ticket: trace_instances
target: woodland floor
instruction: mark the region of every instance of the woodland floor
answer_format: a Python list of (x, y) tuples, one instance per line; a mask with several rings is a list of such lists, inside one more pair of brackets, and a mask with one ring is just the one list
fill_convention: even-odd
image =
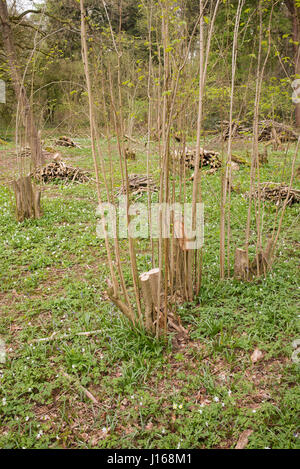
[[(299, 366), (292, 361), (292, 342), (299, 337), (298, 323), (299, 275), (299, 205), (287, 208), (278, 254), (273, 270), (266, 278), (248, 284), (231, 279), (220, 282), (218, 264), (220, 184), (219, 173), (203, 176), (203, 199), (205, 203), (205, 242), (203, 258), (203, 281), (199, 299), (191, 304), (178, 306), (184, 327), (190, 326), (191, 341), (181, 343), (171, 336), (167, 345), (131, 329), (112, 304), (102, 298), (107, 272), (104, 242), (96, 237), (96, 193), (94, 184), (48, 184), (43, 187), (42, 205), (44, 214), (41, 219), (18, 224), (14, 217), (11, 194), (6, 182), (12, 177), (15, 165), (11, 144), (0, 147), (0, 337), (6, 342), (7, 360), (0, 367), (0, 448), (234, 448), (243, 430), (253, 430), (246, 448), (299, 448)], [(233, 245), (243, 245), (248, 202), (242, 195), (248, 188), (249, 168), (242, 165), (234, 178), (242, 193), (232, 193), (232, 229)], [(286, 163), (283, 149), (271, 153), (269, 163), (261, 168), (261, 181), (289, 181), (289, 167)], [(93, 171), (89, 140), (79, 137), (80, 148), (60, 148), (69, 164)], [(136, 161), (129, 161), (129, 173), (146, 173), (145, 151), (141, 145)], [(150, 259), (145, 240), (138, 244), (138, 266), (140, 271), (148, 270)], [(264, 204), (264, 233), (271, 230), (276, 207), (271, 201)], [(245, 156), (249, 142), (236, 141), (234, 151)], [(253, 365), (250, 356), (256, 348), (263, 352), (263, 358)], [(121, 257), (129, 273), (128, 252), (124, 241)], [(54, 331), (61, 334), (49, 342), (31, 342), (35, 339), (51, 336)], [(152, 174), (158, 178), (157, 155), (153, 149)], [(89, 390), (100, 403), (96, 406), (84, 393), (81, 386)], [(96, 335), (78, 337), (77, 332), (100, 330)], [(116, 157), (115, 186), (119, 185), (121, 180)], [(218, 145), (205, 143), (205, 148), (218, 149)], [(290, 158), (295, 148), (292, 144), (287, 152)]]

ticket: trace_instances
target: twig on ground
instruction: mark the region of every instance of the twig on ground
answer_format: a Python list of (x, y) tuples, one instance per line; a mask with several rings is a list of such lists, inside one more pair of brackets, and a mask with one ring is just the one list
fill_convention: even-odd
[(96, 398), (94, 397), (92, 393), (85, 388), (73, 377), (67, 374), (66, 372), (62, 371), (61, 370), (62, 375), (68, 379), (70, 381), (74, 383), (77, 387), (81, 389), (84, 393), (95, 405), (100, 406), (100, 404)]
[(73, 334), (69, 334), (57, 335), (59, 334), (58, 332), (54, 332), (48, 337), (46, 337), (38, 339), (34, 339), (30, 342), (28, 343), (34, 343), (51, 341), (57, 338), (58, 339), (63, 339), (71, 337), (74, 335), (79, 336), (88, 336), (95, 335), (103, 331), (99, 330), (95, 330), (93, 331), (80, 332)]

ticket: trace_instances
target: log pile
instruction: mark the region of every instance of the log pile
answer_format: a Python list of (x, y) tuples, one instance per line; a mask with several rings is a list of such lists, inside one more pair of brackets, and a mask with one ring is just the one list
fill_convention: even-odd
[(39, 181), (46, 183), (54, 181), (66, 181), (84, 183), (90, 181), (90, 174), (86, 171), (81, 170), (80, 168), (75, 168), (67, 165), (62, 161), (56, 160), (51, 162), (45, 166), (36, 170), (33, 174), (34, 178)]
[[(153, 178), (150, 176), (148, 179), (147, 175), (141, 175), (133, 174), (128, 176), (128, 183), (129, 189), (133, 196), (134, 195), (138, 195), (148, 191), (148, 185), (151, 192), (154, 192), (158, 190), (156, 185), (154, 182)], [(127, 190), (127, 185), (125, 182), (124, 186), (123, 184), (117, 194), (118, 196), (121, 195), (126, 194)]]
[(78, 145), (70, 138), (66, 136), (62, 136), (58, 138), (58, 139), (55, 143), (55, 145), (67, 147), (78, 147)]
[[(268, 182), (260, 184), (260, 191), (256, 190), (254, 192), (253, 197), (258, 198), (260, 192), (260, 196), (262, 200), (269, 200), (274, 202), (277, 204), (284, 202), (288, 194), (288, 186), (280, 183)], [(300, 203), (300, 190), (295, 189), (291, 189), (289, 195), (287, 206), (291, 206), (296, 203)], [(249, 193), (246, 195), (249, 196)]]
[[(222, 164), (220, 159), (220, 155), (218, 152), (201, 148), (200, 151), (200, 167), (208, 167), (212, 169), (216, 169), (220, 168)], [(196, 149), (192, 149), (187, 147), (185, 149), (184, 155), (180, 154), (180, 155), (175, 153), (175, 160), (179, 156), (181, 160), (184, 158), (185, 165), (190, 169), (194, 169), (195, 167), (196, 153)]]

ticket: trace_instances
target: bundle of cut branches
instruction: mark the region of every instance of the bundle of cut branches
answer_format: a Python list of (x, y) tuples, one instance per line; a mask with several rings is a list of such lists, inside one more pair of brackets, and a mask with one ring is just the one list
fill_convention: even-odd
[(135, 151), (130, 149), (131, 148), (126, 147), (125, 150), (125, 156), (127, 160), (136, 160), (136, 153)]
[(26, 157), (30, 158), (31, 156), (31, 152), (30, 147), (23, 147), (23, 149), (22, 147), (18, 153), (17, 151), (17, 156), (24, 158)]
[[(208, 167), (214, 169), (221, 167), (222, 164), (220, 159), (220, 155), (218, 152), (201, 148), (200, 151), (200, 167)], [(188, 168), (193, 169), (195, 168), (196, 153), (196, 149), (191, 149), (186, 147), (185, 149), (184, 156), (181, 155), (181, 158), (184, 157), (185, 164)]]
[(90, 181), (90, 174), (86, 171), (81, 170), (80, 168), (75, 168), (66, 165), (63, 161), (57, 160), (52, 162), (41, 168), (36, 169), (33, 174), (33, 177), (38, 180), (45, 183), (53, 181), (60, 180), (83, 183)]
[[(129, 189), (132, 194), (133, 195), (137, 195), (147, 191), (149, 186), (150, 191), (153, 192), (157, 191), (157, 187), (151, 175), (148, 179), (147, 175), (146, 175), (131, 174), (133, 175), (129, 175), (128, 179), (128, 183)], [(124, 186), (123, 184), (117, 194), (119, 197), (119, 195), (126, 194), (127, 190), (127, 185), (125, 182)]]
[(280, 139), (281, 142), (288, 141), (295, 141), (299, 138), (293, 128), (285, 124), (270, 120), (264, 120), (259, 123), (259, 141), (266, 141)]
[[(233, 138), (241, 138), (250, 135), (252, 132), (252, 127), (239, 121), (234, 121), (232, 124), (232, 129), (231, 134)], [(223, 128), (222, 137), (225, 141), (229, 138), (230, 132), (230, 123), (228, 120), (224, 120), (220, 123), (222, 130)]]
[[(23, 147), (17, 154), (18, 157), (26, 158), (31, 158), (31, 151), (30, 147)], [(51, 159), (58, 156), (56, 155), (59, 155), (59, 153), (51, 152), (45, 149), (42, 149), (42, 154), (45, 159)]]
[[(259, 192), (261, 199), (266, 200), (270, 200), (278, 204), (284, 202), (288, 194), (289, 187), (280, 183), (266, 182), (259, 185), (260, 190), (256, 189), (253, 195), (255, 198), (259, 198)], [(294, 189), (291, 188), (287, 204), (289, 207), (295, 203), (300, 203), (300, 190)], [(247, 193), (248, 198), (250, 193)]]
[(68, 147), (78, 147), (78, 145), (70, 138), (66, 136), (62, 136), (58, 138), (59, 139), (55, 142), (55, 146), (56, 145)]
[[(268, 141), (273, 140), (282, 142), (289, 141), (296, 141), (298, 138), (297, 134), (291, 126), (271, 120), (263, 120), (259, 122), (259, 141)], [(239, 138), (246, 137), (252, 134), (253, 128), (247, 124), (239, 121), (234, 121), (232, 125), (232, 138)], [(226, 141), (229, 137), (229, 121), (223, 120), (221, 126), (223, 129), (223, 133), (222, 138)]]

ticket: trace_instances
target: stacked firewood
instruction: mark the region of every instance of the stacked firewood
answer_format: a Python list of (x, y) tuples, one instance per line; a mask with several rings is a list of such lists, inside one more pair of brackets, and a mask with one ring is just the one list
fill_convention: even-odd
[(70, 138), (66, 136), (62, 136), (57, 139), (59, 140), (56, 140), (55, 145), (56, 145), (67, 147), (77, 147), (78, 145)]
[[(289, 187), (280, 183), (268, 182), (260, 184), (260, 190), (256, 189), (253, 195), (255, 198), (259, 198), (259, 192), (261, 199), (265, 200), (269, 200), (274, 202), (277, 204), (284, 202), (288, 194)], [(291, 188), (288, 199), (287, 205), (290, 206), (296, 203), (300, 203), (300, 190), (294, 189)], [(249, 196), (249, 193), (246, 195)]]
[(37, 168), (33, 174), (34, 178), (37, 180), (45, 183), (58, 180), (83, 183), (90, 181), (90, 174), (86, 171), (66, 165), (63, 161), (57, 160), (52, 162), (41, 168)]
[[(220, 155), (218, 152), (201, 148), (200, 151), (200, 167), (208, 167), (214, 169), (220, 168), (222, 164), (220, 159)], [(184, 158), (185, 164), (188, 168), (193, 169), (195, 168), (196, 153), (196, 149), (192, 149), (185, 147)]]
[[(152, 192), (153, 192), (157, 191), (157, 187), (151, 175), (148, 179), (147, 175), (141, 175), (133, 174), (128, 176), (128, 183), (129, 189), (133, 196), (134, 195), (138, 195), (148, 191), (148, 186), (150, 190)], [(124, 186), (123, 184), (117, 194), (118, 196), (124, 194), (126, 194), (127, 190), (127, 185), (125, 182)]]

